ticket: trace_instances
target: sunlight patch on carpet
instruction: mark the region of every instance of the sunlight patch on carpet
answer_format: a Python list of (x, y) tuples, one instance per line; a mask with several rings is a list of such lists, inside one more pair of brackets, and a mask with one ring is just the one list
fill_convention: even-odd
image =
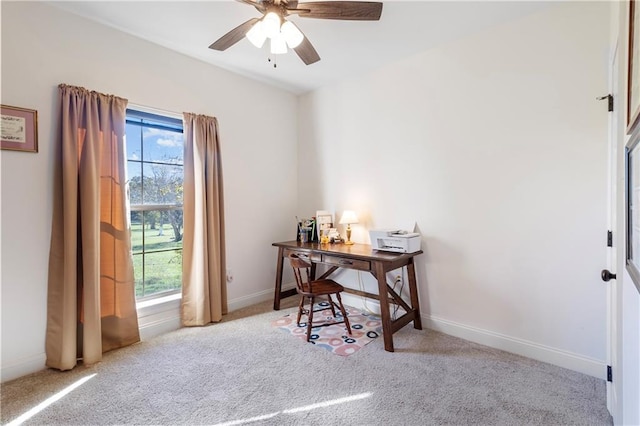
[(29, 419), (64, 397), (82, 385), (89, 380), (95, 377), (98, 373), (94, 373), (79, 380), (45, 400), (14, 420), (7, 424), (7, 426), (14, 426), (20, 425)]
[[(345, 356), (355, 353), (369, 343), (379, 337), (382, 333), (382, 323), (379, 316), (365, 313), (353, 307), (345, 306), (352, 330), (352, 335), (348, 334), (345, 324), (338, 324), (322, 327), (312, 327), (310, 342), (335, 354)], [(300, 325), (296, 324), (297, 311), (272, 321), (271, 325), (285, 331), (306, 342), (306, 315), (302, 316)], [(332, 318), (330, 310), (314, 313), (314, 323), (320, 323), (324, 321), (330, 321)], [(327, 307), (328, 303), (324, 302), (315, 306)], [(337, 318), (341, 318), (339, 312)]]
[(235, 420), (217, 424), (216, 426), (235, 426), (244, 424), (257, 422), (270, 419), (282, 414), (294, 414), (298, 413), (345, 403), (358, 401), (372, 396), (371, 391), (359, 394), (353, 395), (347, 397), (324, 401), (305, 406), (298, 407), (281, 411), (266, 414), (249, 418)]

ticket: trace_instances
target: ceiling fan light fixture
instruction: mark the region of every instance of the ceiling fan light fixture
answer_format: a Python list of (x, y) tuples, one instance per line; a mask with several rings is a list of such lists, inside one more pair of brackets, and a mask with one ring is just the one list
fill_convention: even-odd
[(271, 40), (271, 50), (270, 50), (272, 54), (283, 54), (287, 53), (287, 45), (285, 40), (283, 36), (279, 34), (275, 37), (272, 37)]
[(297, 47), (303, 41), (304, 37), (302, 33), (294, 23), (289, 21), (285, 21), (281, 28), (281, 33), (289, 48), (293, 49)]
[[(322, 0), (318, 1), (294, 0), (236, 0), (253, 7), (264, 16), (251, 18), (229, 31), (208, 47), (217, 51), (224, 51), (237, 43), (244, 38), (248, 38), (251, 43), (259, 47), (263, 46), (265, 41), (269, 38), (271, 55), (282, 54), (287, 52), (289, 48), (293, 49), (297, 55), (307, 66), (319, 61), (320, 57), (310, 41), (293, 22), (289, 23), (286, 19), (289, 15), (296, 15), (303, 18), (356, 21), (379, 21), (382, 13), (383, 3), (378, 1), (346, 0)], [(269, 61), (273, 60), (275, 68), (275, 57), (270, 57)]]
[(246, 34), (246, 37), (255, 47), (260, 48), (262, 47), (267, 37), (264, 32), (262, 28), (262, 21), (257, 21), (254, 25)]
[(268, 12), (262, 20), (262, 24), (261, 28), (265, 35), (269, 38), (273, 38), (280, 34), (281, 20), (280, 16), (274, 12)]

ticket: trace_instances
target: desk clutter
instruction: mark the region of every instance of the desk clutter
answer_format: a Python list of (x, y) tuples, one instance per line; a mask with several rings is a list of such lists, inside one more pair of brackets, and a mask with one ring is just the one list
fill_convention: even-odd
[(333, 216), (323, 211), (319, 211), (316, 216), (309, 219), (300, 219), (296, 217), (297, 226), (296, 229), (296, 241), (305, 243), (308, 242), (320, 242), (324, 244), (328, 243), (332, 244), (339, 243), (343, 243), (344, 239), (339, 234), (333, 223)]
[[(357, 216), (351, 211), (344, 211), (340, 224), (347, 224), (347, 241), (343, 238), (334, 226), (334, 222), (333, 215), (327, 211), (317, 211), (315, 216), (308, 219), (300, 219), (296, 216), (296, 242), (309, 243), (333, 244), (338, 243), (353, 244), (350, 240), (351, 229), (350, 225), (358, 222)], [(373, 250), (400, 253), (415, 253), (421, 251), (421, 237), (419, 233), (393, 228), (395, 229), (375, 229), (369, 230), (370, 244)]]

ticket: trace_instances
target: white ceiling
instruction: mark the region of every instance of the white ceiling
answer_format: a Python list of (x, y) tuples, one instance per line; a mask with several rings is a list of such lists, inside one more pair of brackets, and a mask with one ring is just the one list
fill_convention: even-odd
[(537, 11), (550, 5), (544, 2), (510, 1), (407, 1), (389, 0), (384, 2), (381, 20), (376, 22), (309, 19), (293, 15), (288, 18), (296, 23), (314, 45), (322, 60), (307, 67), (293, 51), (277, 57), (277, 68), (268, 62), (267, 44), (258, 50), (245, 39), (223, 52), (211, 50), (208, 46), (224, 34), (252, 17), (261, 17), (260, 13), (252, 6), (230, 0), (180, 1), (90, 1), (51, 2), (50, 4), (118, 29), (154, 43), (242, 75), (268, 83), (297, 94), (303, 93), (343, 79), (356, 76), (389, 63), (472, 33)]

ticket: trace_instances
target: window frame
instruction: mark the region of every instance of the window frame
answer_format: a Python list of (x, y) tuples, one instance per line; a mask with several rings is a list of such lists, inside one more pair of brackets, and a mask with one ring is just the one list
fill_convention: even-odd
[[(131, 104), (126, 108), (125, 124), (137, 126), (142, 129), (147, 128), (184, 134), (183, 121), (180, 114), (156, 110)], [(161, 213), (173, 211), (183, 211), (183, 203), (174, 203), (164, 204), (154, 203), (144, 204), (144, 198), (142, 204), (133, 204), (131, 201), (130, 190), (128, 197), (129, 216), (133, 212), (139, 212), (156, 211)], [(142, 239), (142, 250), (133, 252), (133, 235), (130, 233), (131, 249), (132, 256), (141, 256), (143, 290), (146, 276), (146, 268), (145, 255), (153, 253), (170, 252), (170, 251), (182, 254), (183, 250), (182, 244), (179, 248), (173, 247), (169, 248), (145, 250), (144, 215), (141, 220), (143, 226)], [(183, 171), (182, 178), (184, 183), (184, 157), (181, 164), (144, 159), (144, 140), (141, 136), (140, 142), (142, 151), (140, 160), (130, 159), (128, 153), (126, 158), (127, 170), (131, 163), (139, 163), (141, 175), (144, 178), (144, 165), (155, 165), (180, 167)], [(136, 303), (148, 303), (153, 300), (181, 294), (182, 282), (180, 282), (180, 287), (147, 295), (137, 296)], [(144, 194), (144, 179), (141, 178), (142, 194)], [(149, 120), (153, 122), (144, 123), (144, 120)], [(130, 184), (130, 177), (128, 176), (128, 185)], [(182, 277), (182, 269), (179, 276)]]

